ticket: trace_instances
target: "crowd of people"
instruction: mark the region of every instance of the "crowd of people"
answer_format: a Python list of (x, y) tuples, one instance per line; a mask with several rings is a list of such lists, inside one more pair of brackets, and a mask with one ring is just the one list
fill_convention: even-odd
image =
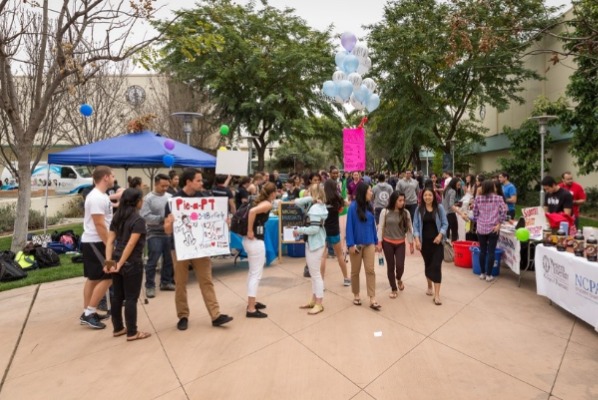
[[(360, 276), (363, 265), (368, 303), (371, 310), (380, 311), (382, 307), (376, 295), (375, 270), (376, 254), (385, 259), (391, 299), (396, 299), (405, 286), (403, 279), (407, 247), (410, 253), (420, 252), (424, 262), (427, 292), (435, 305), (441, 305), (442, 264), (445, 246), (459, 239), (458, 218), (466, 221), (467, 235), (480, 243), (480, 265), (485, 266), (479, 278), (490, 282), (495, 279), (491, 273), (501, 224), (515, 217), (517, 190), (506, 171), (487, 180), (483, 175), (460, 175), (445, 171), (440, 179), (434, 172), (427, 176), (417, 171), (371, 174), (358, 172), (342, 173), (335, 165), (324, 171), (291, 175), (283, 181), (279, 173), (259, 172), (250, 177), (234, 178), (217, 174), (209, 190), (200, 170), (192, 169), (155, 175), (152, 191), (143, 196), (141, 178), (130, 178), (128, 189), (118, 188), (110, 167), (100, 166), (93, 171), (94, 188), (85, 197), (84, 231), (81, 246), (85, 279), (82, 324), (99, 330), (107, 327), (103, 321), (111, 316), (114, 336), (126, 335), (128, 340), (144, 339), (151, 334), (137, 329), (137, 302), (140, 296), (145, 271), (145, 293), (147, 298), (156, 297), (157, 262), (162, 259), (159, 287), (161, 291), (174, 291), (178, 330), (187, 330), (190, 312), (187, 296), (187, 284), (190, 267), (194, 270), (202, 296), (213, 326), (220, 326), (234, 320), (231, 316), (221, 313), (212, 278), (212, 266), (209, 256), (184, 261), (177, 259), (172, 233), (174, 220), (168, 205), (170, 197), (192, 197), (219, 196), (228, 198), (229, 216), (248, 202), (247, 233), (242, 240), (248, 264), (246, 318), (266, 318), (266, 304), (257, 301), (260, 282), (266, 260), (264, 237), (266, 223), (277, 199), (295, 203), (307, 216), (305, 226), (296, 227), (292, 234), (304, 237), (306, 266), (305, 276), (311, 279), (311, 292), (306, 303), (299, 306), (311, 316), (324, 312), (326, 258), (335, 257), (343, 276), (343, 286), (351, 287), (354, 305), (361, 306)], [(563, 213), (578, 222), (580, 205), (585, 201), (585, 193), (569, 172), (564, 172), (560, 184), (548, 175), (540, 182), (546, 193), (544, 208), (548, 213)], [(111, 312), (99, 315), (100, 303), (110, 287)], [(142, 257), (147, 243), (147, 261)], [(349, 256), (350, 272), (345, 260)]]

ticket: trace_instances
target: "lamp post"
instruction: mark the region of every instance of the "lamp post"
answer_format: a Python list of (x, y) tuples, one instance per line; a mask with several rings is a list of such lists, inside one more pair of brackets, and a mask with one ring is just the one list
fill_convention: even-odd
[(182, 120), (183, 124), (183, 132), (186, 136), (186, 144), (190, 146), (190, 136), (192, 132), (192, 122), (194, 118), (200, 118), (204, 116), (200, 113), (192, 112), (178, 112), (171, 114), (171, 117), (177, 118)]
[(455, 172), (455, 157), (454, 153), (455, 147), (456, 139), (452, 138), (449, 142), (450, 142), (451, 153), (452, 161), (452, 172), (454, 178)]
[(557, 118), (556, 116), (548, 115), (543, 115), (539, 116), (531, 117), (528, 119), (537, 120), (539, 127), (539, 131), (541, 139), (541, 160), (540, 183), (540, 207), (544, 206), (545, 193), (541, 182), (544, 176), (544, 144), (545, 136), (547, 132), (547, 126), (549, 121)]

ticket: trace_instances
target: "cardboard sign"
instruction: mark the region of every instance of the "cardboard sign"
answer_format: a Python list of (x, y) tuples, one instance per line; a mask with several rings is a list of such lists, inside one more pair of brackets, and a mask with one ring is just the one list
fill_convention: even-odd
[(216, 164), (216, 174), (228, 175), (247, 176), (248, 174), (248, 168), (249, 152), (245, 151), (218, 150)]
[(169, 200), (170, 208), (174, 217), (174, 226), (173, 231), (177, 260), (183, 260), (220, 255), (230, 254), (228, 228), (226, 219), (228, 214), (228, 199), (223, 197), (204, 197), (192, 198), (176, 197)]
[(362, 171), (366, 169), (365, 135), (365, 132), (363, 128), (345, 128), (343, 131), (343, 163), (345, 171)]
[(530, 239), (535, 240), (542, 240), (542, 232), (547, 222), (544, 210), (542, 207), (531, 207), (522, 209), (523, 217), (525, 221), (525, 227), (529, 230), (530, 234)]

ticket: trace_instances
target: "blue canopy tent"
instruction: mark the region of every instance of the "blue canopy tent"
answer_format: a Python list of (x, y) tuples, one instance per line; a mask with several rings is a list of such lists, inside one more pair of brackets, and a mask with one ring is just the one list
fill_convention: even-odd
[(138, 168), (163, 166), (163, 157), (169, 154), (174, 157), (174, 166), (185, 167), (212, 168), (216, 167), (216, 157), (174, 140), (175, 145), (171, 151), (167, 150), (164, 143), (167, 140), (172, 140), (150, 131), (144, 131), (139, 133), (131, 133), (85, 145), (48, 155), (48, 163), (58, 165), (104, 165), (123, 168), (138, 167)]

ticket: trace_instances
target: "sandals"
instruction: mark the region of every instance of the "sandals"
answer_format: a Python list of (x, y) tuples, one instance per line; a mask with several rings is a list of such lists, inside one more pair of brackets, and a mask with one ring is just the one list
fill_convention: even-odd
[(396, 299), (398, 295), (397, 291), (392, 291), (389, 295), (390, 298), (392, 299)]
[(126, 334), (128, 329), (124, 328), (118, 331), (113, 332), (113, 337), (119, 337)]
[(398, 288), (401, 292), (402, 291), (406, 288), (405, 287), (402, 281), (401, 280), (397, 280), (398, 286)]
[(442, 301), (441, 303), (440, 299), (436, 298), (433, 299), (434, 304), (438, 306), (442, 305)]
[(381, 305), (376, 302), (371, 304), (370, 303), (370, 308), (376, 311), (380, 311), (381, 307)]
[(361, 306), (362, 304), (360, 299), (358, 298), (354, 299), (353, 300), (353, 304), (357, 306)]
[(301, 309), (311, 309), (316, 305), (315, 302), (311, 301), (306, 304), (299, 307)]
[(127, 341), (132, 341), (145, 339), (151, 336), (151, 333), (146, 332), (138, 331), (136, 335), (129, 337), (127, 337)]
[(324, 307), (320, 304), (316, 304), (308, 311), (308, 315), (315, 315), (320, 313), (324, 311)]
[(434, 294), (432, 289), (430, 288), (428, 288), (426, 292), (426, 295), (430, 296), (434, 296), (432, 295)]

